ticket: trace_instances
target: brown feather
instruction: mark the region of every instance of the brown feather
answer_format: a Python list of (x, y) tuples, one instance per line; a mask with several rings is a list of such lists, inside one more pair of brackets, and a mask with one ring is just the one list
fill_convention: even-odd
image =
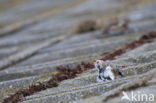
[(113, 68), (112, 71), (116, 78), (118, 75), (119, 75), (117, 70)]

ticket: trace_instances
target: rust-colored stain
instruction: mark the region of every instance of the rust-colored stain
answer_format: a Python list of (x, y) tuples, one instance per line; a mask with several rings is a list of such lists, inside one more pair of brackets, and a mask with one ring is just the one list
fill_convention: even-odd
[(155, 37), (156, 39), (156, 32), (151, 32), (147, 35), (143, 35), (139, 40), (136, 40), (132, 42), (127, 44), (122, 48), (115, 50), (102, 58), (100, 59), (103, 60), (109, 60), (107, 59), (111, 60), (115, 59), (115, 57), (120, 55), (128, 51), (133, 49), (146, 43), (152, 42)]
[[(95, 66), (91, 63), (86, 63), (82, 62), (76, 66), (72, 68), (67, 66), (66, 67), (60, 66), (57, 68), (59, 72), (55, 75), (52, 76), (51, 79), (45, 82), (39, 83), (29, 86), (29, 88), (25, 89), (19, 90), (14, 94), (10, 95), (9, 97), (4, 99), (3, 103), (16, 103), (23, 100), (25, 98), (23, 97), (29, 96), (37, 92), (44, 90), (48, 88), (57, 87), (60, 82), (64, 80), (74, 78), (79, 74), (87, 70), (95, 68), (93, 67)], [(100, 59), (105, 60), (111, 60), (115, 59), (115, 57), (120, 55), (128, 51), (138, 47), (146, 43), (152, 42), (156, 37), (156, 32), (151, 32), (146, 35), (144, 35), (138, 40), (136, 40), (132, 42), (127, 44), (123, 47), (119, 49), (115, 50), (102, 58)]]
[(74, 33), (82, 33), (96, 30), (97, 28), (97, 24), (95, 20), (87, 20), (80, 22), (75, 28)]
[(113, 21), (109, 23), (111, 24), (106, 25), (103, 29), (102, 27), (102, 32), (103, 34), (107, 34), (115, 32), (124, 31), (128, 29), (129, 28), (128, 25), (130, 21), (130, 19), (128, 18), (122, 18), (121, 20), (117, 18), (116, 18), (112, 20)]

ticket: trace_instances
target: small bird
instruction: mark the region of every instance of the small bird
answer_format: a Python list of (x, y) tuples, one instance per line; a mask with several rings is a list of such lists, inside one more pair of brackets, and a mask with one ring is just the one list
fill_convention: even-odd
[(101, 82), (109, 80), (114, 80), (119, 76), (121, 76), (122, 78), (123, 75), (119, 69), (112, 66), (106, 63), (102, 60), (94, 60), (94, 62), (93, 62), (95, 67), (98, 71), (97, 82)]

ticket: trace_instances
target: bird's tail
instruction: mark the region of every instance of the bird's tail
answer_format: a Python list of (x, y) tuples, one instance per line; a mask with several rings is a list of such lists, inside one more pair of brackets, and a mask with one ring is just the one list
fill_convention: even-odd
[(117, 70), (118, 72), (121, 77), (123, 77), (124, 76), (122, 72), (118, 69)]

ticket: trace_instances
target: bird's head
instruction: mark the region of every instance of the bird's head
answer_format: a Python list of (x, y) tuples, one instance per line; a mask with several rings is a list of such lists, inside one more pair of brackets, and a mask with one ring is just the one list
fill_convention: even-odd
[(93, 63), (96, 69), (98, 69), (98, 70), (104, 67), (106, 64), (103, 60), (94, 60)]

